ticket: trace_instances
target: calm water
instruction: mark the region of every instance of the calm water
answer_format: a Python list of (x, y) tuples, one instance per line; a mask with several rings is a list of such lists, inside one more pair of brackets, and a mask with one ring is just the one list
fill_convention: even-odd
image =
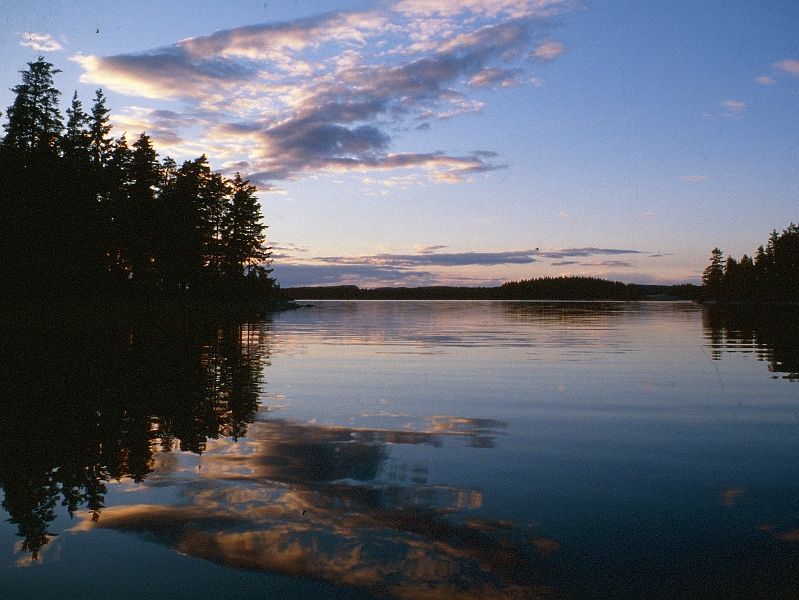
[(11, 598), (642, 598), (799, 598), (799, 390), (796, 312), (753, 314), (671, 303), (320, 302), (261, 322), (193, 325), (160, 322), (89, 325), (79, 320), (14, 327), (3, 342), (5, 414), (0, 442), (4, 521), (0, 526), (0, 596)]

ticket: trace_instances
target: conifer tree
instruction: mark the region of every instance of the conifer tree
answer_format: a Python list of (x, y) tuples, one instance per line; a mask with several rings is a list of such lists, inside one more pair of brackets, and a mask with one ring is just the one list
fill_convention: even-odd
[(268, 227), (262, 224), (262, 216), (259, 203), (255, 195), (257, 189), (250, 184), (249, 180), (243, 180), (239, 172), (232, 182), (232, 197), (228, 213), (225, 220), (224, 230), (225, 264), (224, 270), (226, 274), (242, 276), (246, 274), (249, 268), (255, 267), (270, 257), (271, 253), (264, 245), (265, 241), (264, 230)]
[(155, 280), (154, 274), (155, 266), (155, 249), (159, 235), (159, 215), (157, 199), (162, 177), (157, 154), (148, 135), (142, 133), (133, 146), (128, 167), (126, 207), (128, 229), (126, 237), (134, 282), (139, 286), (152, 287)]
[(71, 107), (65, 110), (68, 118), (62, 142), (62, 149), (64, 157), (68, 163), (75, 165), (88, 163), (90, 140), (88, 128), (89, 117), (82, 108), (82, 104), (76, 91), (73, 96)]
[(58, 105), (60, 93), (53, 85), (53, 76), (60, 72), (40, 56), (37, 61), (28, 63), (28, 71), (22, 71), (22, 82), (11, 90), (16, 94), (13, 104), (7, 109), (7, 121), (3, 126), (6, 132), (0, 152), (4, 175), (4, 204), (1, 217), (0, 236), (2, 243), (3, 278), (9, 277), (18, 287), (46, 295), (52, 287), (61, 284), (68, 260), (64, 250), (69, 233), (66, 223), (65, 207), (58, 197), (61, 181), (60, 172), (59, 139), (63, 126)]
[(56, 152), (58, 139), (63, 127), (62, 119), (58, 106), (60, 92), (53, 85), (53, 76), (62, 71), (53, 69), (53, 65), (40, 56), (37, 61), (28, 63), (29, 69), (22, 72), (22, 83), (11, 89), (16, 95), (14, 102), (7, 110), (7, 121), (4, 125), (6, 135), (3, 141), (4, 145), (22, 151), (31, 151), (35, 149), (50, 149)]
[(110, 111), (105, 105), (106, 99), (101, 89), (97, 89), (89, 120), (90, 145), (93, 163), (97, 169), (104, 167), (110, 159), (113, 151), (113, 138), (110, 136), (111, 128), (109, 115)]
[(114, 141), (108, 162), (103, 172), (103, 189), (100, 206), (104, 216), (106, 255), (107, 268), (112, 283), (118, 284), (132, 276), (133, 267), (129, 249), (135, 225), (128, 198), (132, 157), (132, 152), (127, 142), (125, 134)]
[(711, 298), (717, 299), (721, 288), (721, 283), (724, 275), (723, 264), (723, 251), (716, 247), (712, 251), (710, 265), (703, 271), (702, 282), (707, 296)]

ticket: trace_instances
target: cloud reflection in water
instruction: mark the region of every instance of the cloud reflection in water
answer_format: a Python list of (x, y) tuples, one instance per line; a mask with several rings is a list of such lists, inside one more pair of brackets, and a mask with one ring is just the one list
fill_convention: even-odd
[(399, 431), (324, 426), (273, 418), (253, 423), (247, 440), (216, 440), (202, 457), (201, 467), (176, 478), (174, 470), (153, 472), (144, 485), (159, 485), (159, 478), (170, 478), (172, 485), (182, 486), (182, 503), (169, 506), (142, 504), (107, 508), (96, 523), (85, 519), (78, 529), (97, 527), (131, 532), (182, 553), (240, 569), (260, 570), (324, 580), (394, 598), (548, 598), (549, 592), (542, 584), (546, 566), (544, 556), (557, 550), (558, 542), (537, 538), (533, 526), (479, 518), (466, 513), (482, 505), (481, 492), (444, 485), (427, 485), (426, 468), (412, 467), (409, 481), (386, 474), (390, 444), (443, 446), (445, 439), (467, 438), (471, 447), (488, 447), (507, 424), (493, 420), (438, 416), (430, 418), (430, 431)]

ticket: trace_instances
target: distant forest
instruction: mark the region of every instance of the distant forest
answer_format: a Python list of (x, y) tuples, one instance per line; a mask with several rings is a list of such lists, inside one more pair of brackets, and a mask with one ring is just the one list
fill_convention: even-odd
[(799, 226), (792, 223), (782, 233), (772, 232), (766, 245), (759, 247), (752, 258), (745, 254), (738, 262), (730, 255), (725, 260), (722, 250), (716, 247), (712, 250), (710, 263), (703, 273), (700, 300), (720, 302), (749, 302), (794, 303), (799, 302)]
[(577, 300), (634, 300), (655, 299), (692, 300), (697, 298), (700, 288), (690, 284), (667, 286), (628, 284), (589, 277), (546, 277), (536, 279), (508, 282), (496, 287), (463, 287), (435, 286), (411, 288), (386, 288), (362, 289), (353, 285), (285, 288), (283, 292), (287, 297), (297, 300), (319, 300), (328, 299), (351, 300)]
[(180, 299), (225, 302), (257, 302), (276, 296), (279, 291), (268, 269), (270, 251), (265, 245), (264, 226), (255, 187), (238, 174), (232, 180), (212, 171), (205, 155), (179, 165), (170, 157), (160, 159), (148, 135), (142, 133), (130, 144), (125, 135), (114, 139), (103, 92), (98, 89), (91, 108), (87, 113), (75, 92), (64, 119), (59, 109), (60, 92), (53, 86), (53, 76), (60, 72), (41, 57), (22, 73), (22, 82), (11, 90), (17, 95), (6, 113), (5, 134), (0, 141), (0, 279), (4, 301), (113, 299), (137, 302)]

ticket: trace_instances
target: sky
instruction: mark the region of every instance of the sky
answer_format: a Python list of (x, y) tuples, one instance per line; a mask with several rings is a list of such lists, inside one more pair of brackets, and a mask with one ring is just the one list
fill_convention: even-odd
[(106, 95), (115, 137), (149, 134), (160, 155), (182, 162), (206, 154), (213, 169), (231, 177), (238, 171), (258, 187), (276, 277), (281, 286), (354, 284), (361, 286), (487, 285), (546, 276), (592, 276), (632, 283), (698, 283), (714, 246), (739, 260), (799, 217), (799, 0), (636, 0), (385, 0), (219, 1), (6, 0), (0, 12), (0, 112), (12, 104), (21, 71), (41, 55), (62, 72), (55, 76), (63, 114), (75, 91), (88, 109), (98, 88)]

